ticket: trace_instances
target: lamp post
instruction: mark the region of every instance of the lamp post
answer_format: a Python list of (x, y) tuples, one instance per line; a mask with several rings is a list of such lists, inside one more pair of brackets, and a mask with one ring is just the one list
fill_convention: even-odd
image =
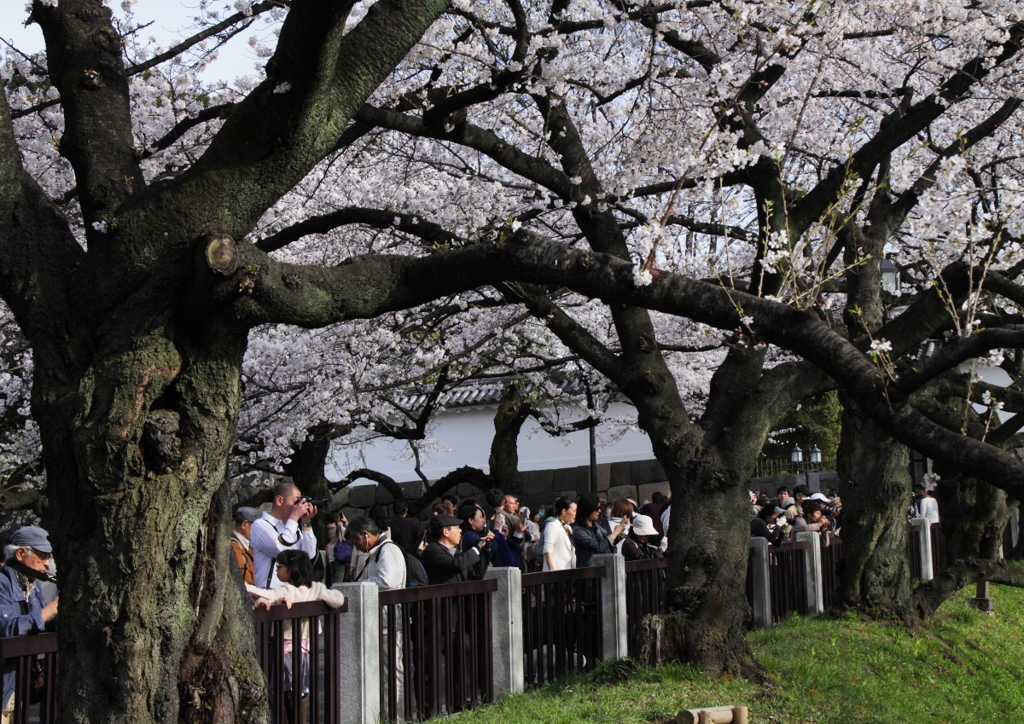
[(809, 452), (809, 462), (813, 464), (821, 464), (821, 450), (815, 445)]
[(881, 284), (884, 291), (893, 295), (898, 295), (900, 291), (900, 281), (899, 272), (896, 266), (886, 258), (882, 257), (880, 264)]
[(803, 460), (803, 452), (799, 446), (800, 445), (795, 445), (791, 452), (791, 462), (796, 463), (801, 463)]

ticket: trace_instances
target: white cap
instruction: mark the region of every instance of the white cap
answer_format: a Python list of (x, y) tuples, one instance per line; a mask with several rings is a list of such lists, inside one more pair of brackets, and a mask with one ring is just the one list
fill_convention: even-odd
[(823, 494), (819, 492), (810, 496), (810, 500), (822, 501), (823, 502), (828, 503), (831, 501)]

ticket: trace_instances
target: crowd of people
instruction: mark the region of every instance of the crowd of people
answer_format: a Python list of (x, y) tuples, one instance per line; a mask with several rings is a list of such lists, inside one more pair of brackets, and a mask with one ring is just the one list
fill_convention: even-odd
[(763, 537), (776, 546), (798, 532), (819, 532), (827, 541), (830, 535), (839, 535), (841, 528), (842, 502), (836, 490), (830, 490), (828, 495), (819, 492), (811, 493), (807, 485), (796, 485), (791, 494), (787, 486), (777, 487), (774, 501), (764, 492), (749, 491), (751, 506), (750, 532), (752, 537)]
[[(750, 531), (752, 537), (764, 537), (775, 546), (799, 532), (820, 532), (827, 543), (831, 536), (840, 536), (842, 527), (842, 502), (837, 490), (831, 488), (827, 495), (820, 492), (811, 493), (807, 485), (798, 485), (793, 487), (792, 496), (787, 486), (780, 486), (776, 489), (774, 501), (763, 491), (749, 491), (751, 507)], [(907, 512), (908, 519), (925, 518), (931, 523), (939, 523), (938, 503), (934, 496), (934, 484), (915, 486), (912, 500)]]
[[(642, 506), (628, 498), (608, 501), (591, 492), (576, 499), (561, 497), (533, 511), (521, 506), (517, 496), (493, 490), (481, 499), (445, 495), (424, 522), (408, 516), (408, 503), (399, 500), (390, 519), (381, 505), (350, 521), (338, 512), (328, 525), (324, 582), (369, 581), (386, 590), (409, 586), (410, 557), (418, 562), (427, 585), (482, 578), (488, 567), (517, 567), (525, 572), (557, 570), (591, 566), (594, 554), (617, 553), (632, 561), (664, 556), (671, 502), (658, 492)], [(274, 491), (272, 508), (266, 512), (244, 507), (236, 509), (231, 543), (241, 575), (253, 596), (270, 601), (270, 591), (279, 591), (278, 598), (295, 595), (280, 577), (281, 554), (299, 552), (315, 562), (319, 548), (311, 525), (318, 511), (292, 482), (282, 482)]]
[[(266, 512), (244, 507), (236, 509), (231, 547), (248, 592), (257, 607), (317, 600), (339, 607), (345, 599), (329, 586), (336, 582), (368, 581), (384, 591), (415, 585), (435, 585), (482, 579), (488, 567), (516, 567), (526, 572), (559, 570), (593, 565), (593, 555), (615, 553), (633, 561), (664, 556), (670, 502), (658, 493), (641, 508), (633, 499), (604, 500), (591, 492), (576, 499), (561, 497), (533, 512), (521, 506), (517, 496), (493, 490), (479, 499), (445, 495), (425, 521), (409, 517), (408, 503), (399, 500), (390, 519), (381, 505), (350, 521), (336, 513), (326, 528), (326, 560), (321, 583), (313, 574), (313, 564), (321, 554), (312, 528), (317, 508), (292, 482), (283, 482), (274, 490), (272, 508)], [(306, 664), (297, 678), (292, 676), (290, 656), (285, 656), (284, 694), (288, 711), (292, 711), (293, 691), (298, 688), (302, 710), (308, 691)], [(308, 658), (309, 632), (304, 629), (296, 636), (288, 626), (283, 635), (286, 654), (294, 644), (302, 647), (302, 662)], [(395, 651), (401, 650), (400, 630), (383, 634), (396, 639)], [(400, 656), (388, 668), (402, 669)], [(395, 680), (401, 685), (401, 671)]]
[[(337, 608), (345, 598), (329, 586), (338, 581), (368, 581), (385, 590), (481, 579), (489, 567), (517, 567), (525, 572), (550, 571), (592, 566), (594, 554), (616, 553), (631, 561), (663, 557), (666, 550), (672, 501), (657, 492), (641, 506), (630, 497), (608, 501), (591, 492), (574, 499), (563, 496), (532, 511), (520, 505), (517, 496), (492, 489), (482, 500), (445, 495), (424, 522), (409, 516), (408, 502), (396, 501), (391, 519), (381, 505), (350, 521), (338, 512), (327, 527), (327, 551), (320, 551), (312, 523), (320, 510), (291, 482), (281, 482), (273, 492), (271, 509), (265, 512), (246, 506), (235, 510), (231, 544), (237, 565), (255, 607), (319, 600)], [(40, 632), (53, 623), (59, 605), (52, 579), (52, 552), (46, 531), (33, 525), (16, 530), (4, 552), (4, 564), (0, 565), (0, 637)], [(797, 532), (817, 532), (827, 539), (842, 532), (842, 502), (836, 490), (811, 493), (806, 485), (796, 485), (791, 493), (785, 485), (776, 488), (774, 500), (765, 492), (750, 491), (750, 534), (778, 544)], [(939, 522), (933, 486), (917, 486), (908, 516)], [(4, 668), (2, 723), (7, 724), (13, 711), (14, 671)], [(286, 656), (285, 695), (290, 702), (293, 689), (292, 656)], [(306, 662), (310, 635), (306, 622), (297, 637)], [(287, 623), (283, 634), (285, 653), (289, 653), (296, 637)], [(302, 665), (300, 698), (308, 694), (306, 663)], [(313, 568), (318, 556), (327, 559), (319, 575)]]

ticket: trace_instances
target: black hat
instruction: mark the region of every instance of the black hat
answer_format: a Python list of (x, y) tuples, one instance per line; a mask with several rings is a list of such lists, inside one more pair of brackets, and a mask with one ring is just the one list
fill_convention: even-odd
[(464, 522), (455, 517), (443, 513), (439, 513), (432, 517), (443, 527), (460, 526)]

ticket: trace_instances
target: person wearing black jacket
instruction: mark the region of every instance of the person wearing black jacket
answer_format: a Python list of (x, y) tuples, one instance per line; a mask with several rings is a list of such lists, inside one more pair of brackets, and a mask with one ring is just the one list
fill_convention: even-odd
[(427, 528), (428, 544), (421, 554), (420, 559), (427, 573), (430, 585), (435, 585), (482, 579), (490, 562), (490, 544), (494, 536), (493, 532), (489, 532), (479, 540), (478, 544), (465, 551), (458, 550), (462, 537), (461, 520), (445, 514), (438, 514), (429, 519)]
[(659, 547), (650, 543), (650, 538), (657, 535), (657, 530), (654, 526), (652, 520), (649, 516), (638, 514), (633, 518), (631, 529), (623, 543), (621, 551), (624, 558), (628, 561), (662, 558), (662, 553)]
[(398, 500), (394, 506), (396, 516), (386, 521), (386, 525), (391, 531), (391, 539), (406, 553), (417, 555), (422, 536), (419, 520), (407, 517), (409, 506), (408, 502), (404, 500)]
[[(459, 549), (463, 533), (460, 519), (440, 513), (428, 520), (427, 535), (429, 542), (419, 557), (427, 574), (430, 586), (482, 579), (490, 561), (490, 544), (495, 534), (490, 531), (465, 552)], [(477, 703), (481, 693), (474, 690), (470, 677), (473, 645), (482, 632), (470, 630), (470, 617), (461, 612), (466, 599), (457, 598), (447, 612), (441, 611), (441, 630), (437, 632), (448, 669), (456, 682), (451, 693), (454, 698), (446, 700), (446, 707), (449, 713), (460, 710), (465, 706)], [(434, 671), (429, 670), (425, 672), (426, 683), (425, 700), (427, 711), (437, 714), (441, 703), (434, 700)], [(425, 609), (426, 641), (435, 640), (432, 629), (435, 613), (432, 609), (439, 601), (427, 601)]]
[(769, 503), (762, 508), (757, 517), (753, 518), (750, 523), (751, 537), (765, 537), (770, 544), (777, 545), (783, 542), (785, 538), (785, 532), (783, 527), (775, 524), (783, 511), (773, 503)]

